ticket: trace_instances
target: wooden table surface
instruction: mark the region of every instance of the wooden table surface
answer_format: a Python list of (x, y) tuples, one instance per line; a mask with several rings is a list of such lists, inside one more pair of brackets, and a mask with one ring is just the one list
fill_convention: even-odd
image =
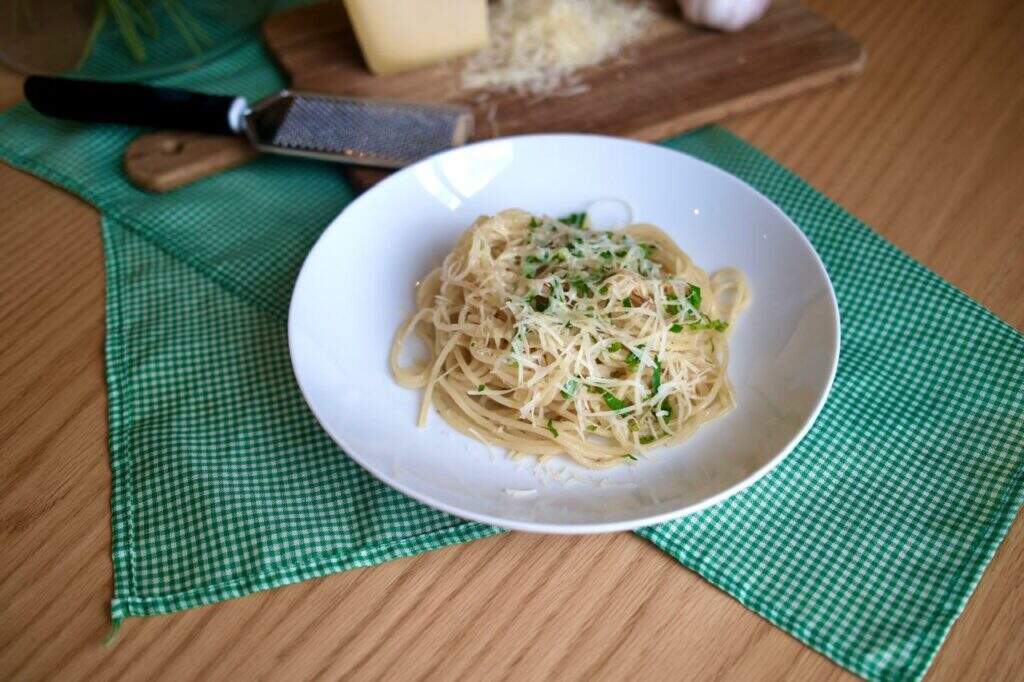
[[(0, 163), (0, 591), (0, 679), (239, 678), (453, 679), (839, 679), (850, 675), (708, 584), (651, 545), (628, 533), (584, 538), (510, 534), (304, 583), (189, 612), (126, 622), (116, 648), (103, 649), (112, 584), (103, 345), (104, 276), (97, 213), (76, 198)], [(814, 5), (867, 46), (869, 67), (859, 80), (731, 120), (727, 126), (791, 168), (1018, 329), (1024, 324), (1024, 3), (1016, 0), (814, 1)], [(1018, 679), (1024, 660), (1024, 523), (1018, 518), (929, 673), (932, 680)], [(7, 70), (0, 73), (0, 107), (19, 100), (20, 78)]]

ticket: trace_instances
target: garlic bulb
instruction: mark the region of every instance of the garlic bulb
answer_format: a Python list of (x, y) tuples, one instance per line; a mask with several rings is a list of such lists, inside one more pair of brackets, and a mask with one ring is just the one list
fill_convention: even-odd
[(759, 19), (765, 12), (772, 0), (679, 0), (684, 16), (690, 21), (696, 24), (725, 31), (739, 31)]

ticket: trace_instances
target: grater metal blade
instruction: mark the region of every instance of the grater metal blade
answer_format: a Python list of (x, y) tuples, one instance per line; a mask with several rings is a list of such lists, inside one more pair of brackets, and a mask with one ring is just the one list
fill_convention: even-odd
[(244, 129), (252, 144), (263, 151), (390, 168), (402, 167), (440, 151), (464, 144), (472, 133), (473, 113), (464, 107), (333, 96), (284, 90), (263, 100), (244, 114)]

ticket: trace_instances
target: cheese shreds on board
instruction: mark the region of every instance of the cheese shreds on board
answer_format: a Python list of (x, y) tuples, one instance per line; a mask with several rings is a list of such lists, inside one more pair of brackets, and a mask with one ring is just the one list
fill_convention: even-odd
[(600, 63), (619, 54), (625, 46), (639, 39), (658, 15), (644, 2), (624, 0), (499, 0), (490, 10), (490, 45), (469, 58), (461, 73), (462, 88), (498, 91), (513, 90), (522, 95), (544, 96), (556, 94), (566, 95), (577, 94), (588, 89), (575, 74), (577, 70)]

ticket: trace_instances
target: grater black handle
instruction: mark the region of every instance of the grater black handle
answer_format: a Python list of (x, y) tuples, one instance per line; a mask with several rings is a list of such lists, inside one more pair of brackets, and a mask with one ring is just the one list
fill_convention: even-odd
[(23, 86), (26, 98), (37, 111), (51, 117), (98, 123), (114, 123), (221, 134), (233, 134), (241, 114), (246, 105), (244, 99), (230, 96), (204, 94), (176, 89), (155, 87), (133, 83), (122, 83), (43, 76), (29, 76)]

